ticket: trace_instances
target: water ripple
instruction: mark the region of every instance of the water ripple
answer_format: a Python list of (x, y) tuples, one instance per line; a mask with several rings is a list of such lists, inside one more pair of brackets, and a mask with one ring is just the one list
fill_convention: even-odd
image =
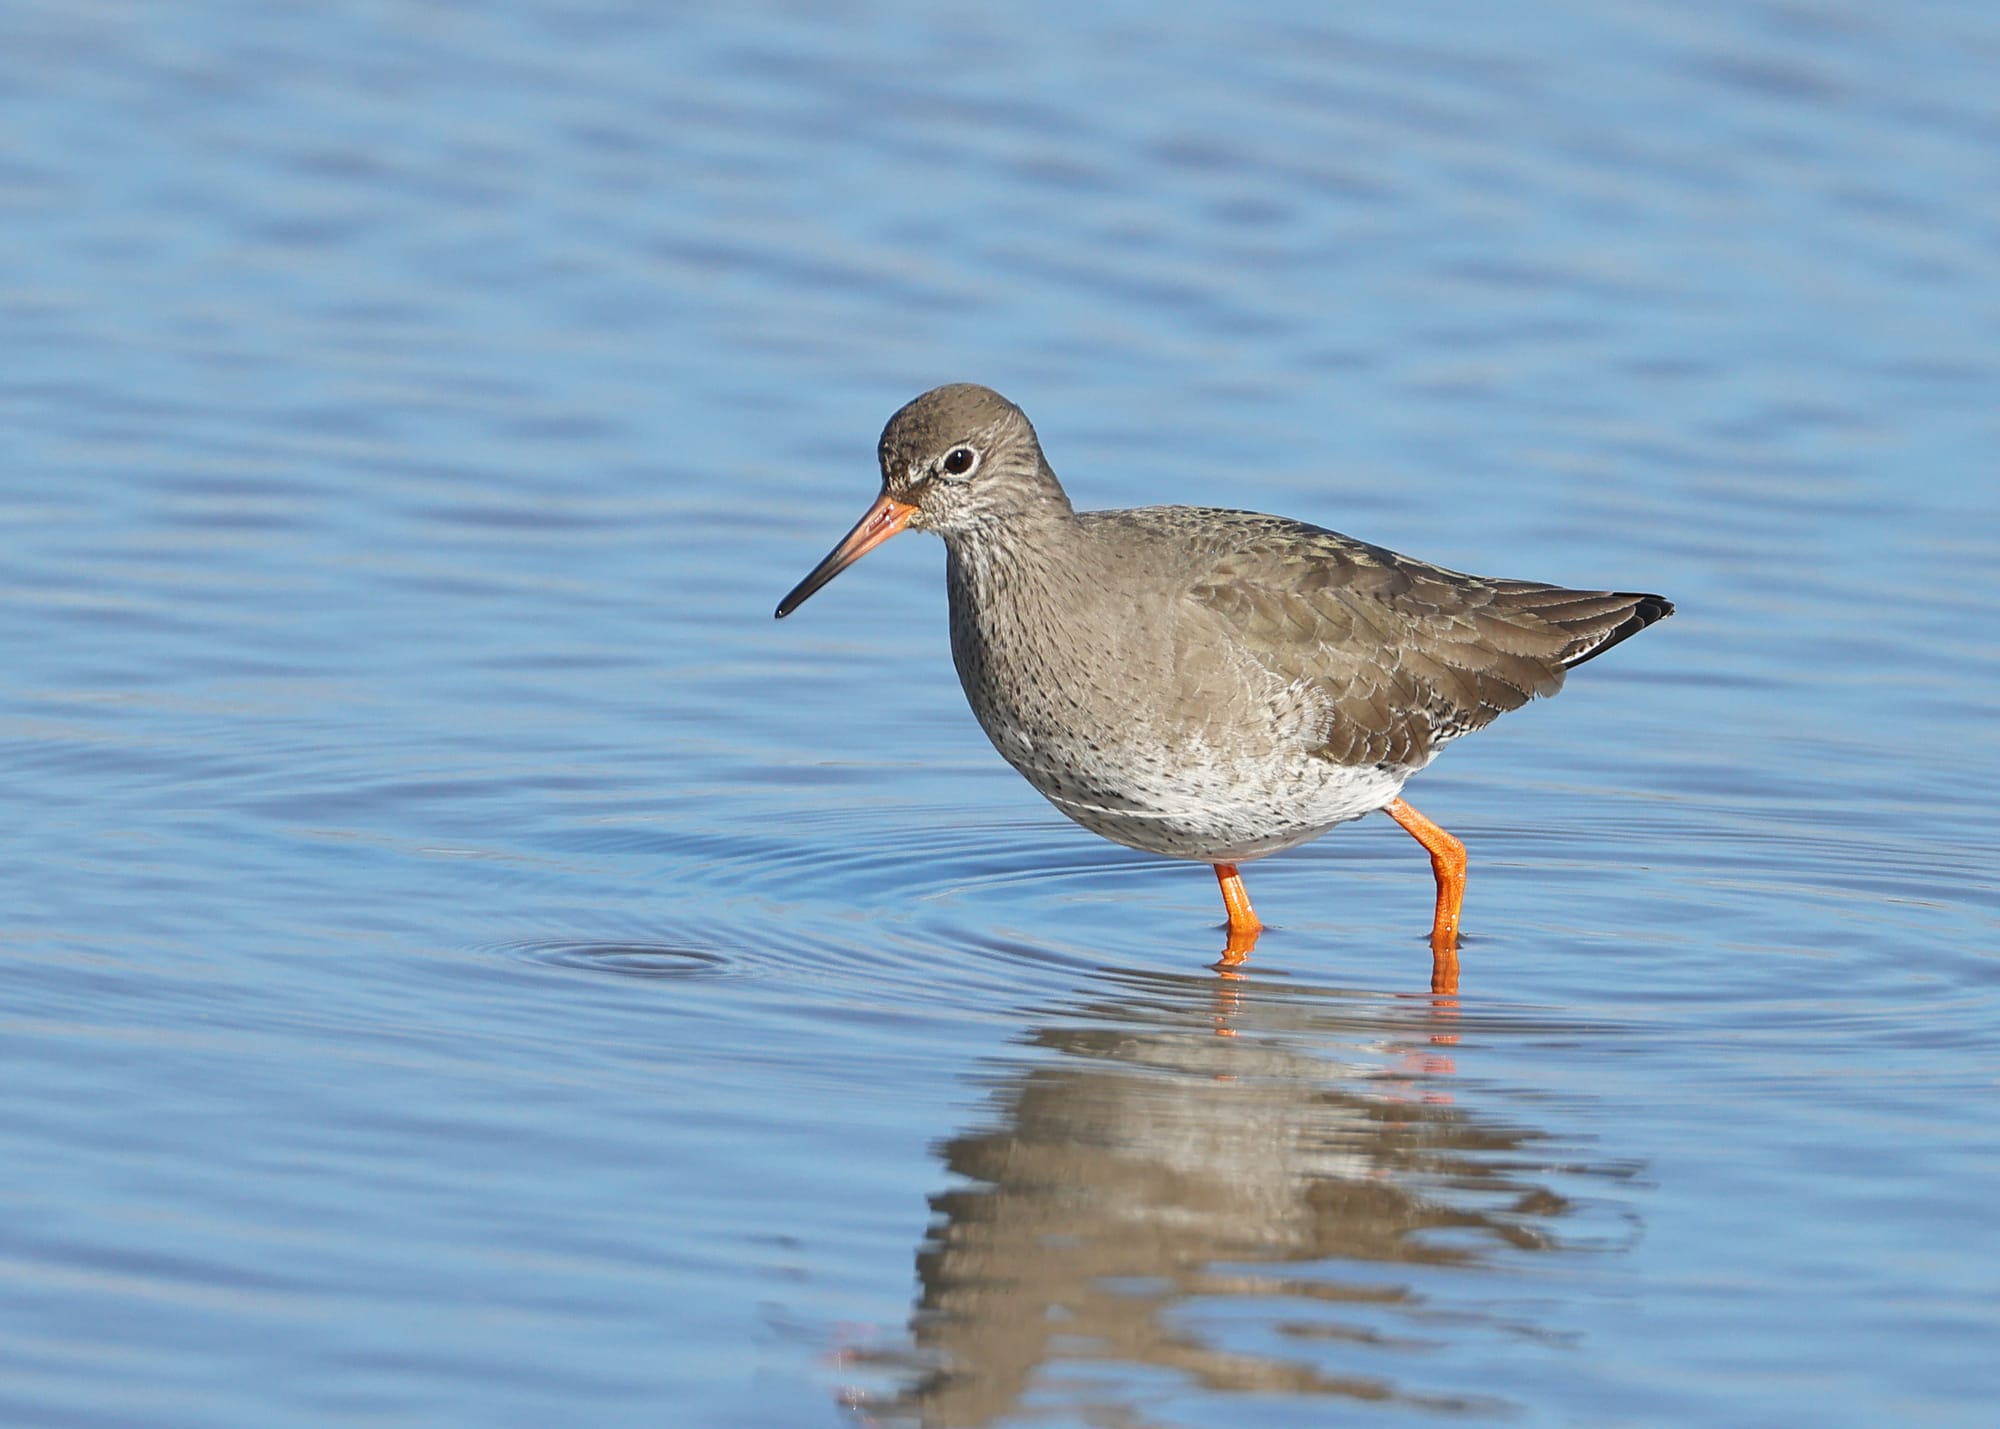
[(616, 975), (622, 977), (687, 979), (726, 976), (736, 970), (730, 959), (722, 954), (702, 949), (628, 943), (599, 944), (576, 942), (521, 943), (501, 946), (500, 951), (550, 966)]

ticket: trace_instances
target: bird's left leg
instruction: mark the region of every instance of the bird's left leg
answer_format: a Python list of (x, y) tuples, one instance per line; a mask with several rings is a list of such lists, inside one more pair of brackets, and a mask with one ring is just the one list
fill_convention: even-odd
[(1433, 991), (1455, 992), (1458, 978), (1457, 948), (1467, 862), (1464, 847), (1460, 841), (1399, 798), (1384, 807), (1384, 811), (1424, 846), (1430, 855), (1436, 886), (1436, 899), (1431, 944), (1434, 957)]

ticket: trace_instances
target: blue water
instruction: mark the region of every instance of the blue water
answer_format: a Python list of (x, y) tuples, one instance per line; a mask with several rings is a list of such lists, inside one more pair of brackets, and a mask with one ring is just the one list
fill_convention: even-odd
[[(2000, 616), (2000, 15), (1975, 5), (1768, 4), (1080, 7), (204, 4), (0, 7), (0, 798), (0, 1422), (9, 1425), (1319, 1425), (1331, 1422), (1989, 1425), (2000, 1381), (1997, 707)], [(1214, 880), (1089, 838), (1041, 802), (985, 745), (950, 672), (936, 543), (901, 537), (777, 625), (770, 609), (873, 497), (879, 425), (914, 393), (946, 380), (987, 381), (1025, 405), (1079, 505), (1192, 501), (1286, 512), (1462, 569), (1669, 594), (1680, 613), (1446, 756), (1408, 795), (1471, 851), (1461, 993), (1428, 995), (1429, 869), (1405, 834), (1373, 818), (1247, 872), (1267, 932), (1243, 981), (1221, 981)]]

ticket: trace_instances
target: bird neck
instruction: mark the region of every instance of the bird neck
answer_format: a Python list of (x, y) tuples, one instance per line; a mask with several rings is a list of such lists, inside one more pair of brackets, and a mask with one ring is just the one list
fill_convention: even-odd
[(1058, 615), (1071, 598), (1076, 577), (1074, 548), (1080, 529), (1074, 513), (1059, 488), (1053, 488), (1053, 498), (1011, 508), (1005, 515), (945, 533), (948, 582), (955, 624), (970, 619), (982, 624), (995, 617), (1027, 609)]

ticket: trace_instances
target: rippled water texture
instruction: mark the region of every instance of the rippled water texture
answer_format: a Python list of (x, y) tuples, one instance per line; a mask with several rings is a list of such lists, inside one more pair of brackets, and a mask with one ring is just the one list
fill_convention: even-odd
[[(2000, 1389), (1995, 845), (2000, 537), (2000, 17), (1988, 6), (1664, 4), (1086, 7), (205, 4), (0, 7), (0, 476), (5, 844), (0, 940), (0, 1422), (10, 1426), (604, 1425), (1279, 1426), (1359, 1422), (1989, 1426)], [(1667, 593), (1681, 612), (1448, 754), (1409, 794), (1472, 854), (1461, 994), (1429, 995), (1423, 852), (1375, 818), (1247, 871), (1267, 931), (1244, 979), (1217, 978), (1221, 909), (1208, 873), (1112, 848), (1069, 826), (998, 761), (963, 707), (946, 649), (938, 546), (903, 536), (777, 625), (770, 609), (873, 496), (875, 433), (910, 395), (943, 380), (984, 380), (1023, 402), (1080, 505), (1198, 501), (1296, 514), (1460, 569)]]

